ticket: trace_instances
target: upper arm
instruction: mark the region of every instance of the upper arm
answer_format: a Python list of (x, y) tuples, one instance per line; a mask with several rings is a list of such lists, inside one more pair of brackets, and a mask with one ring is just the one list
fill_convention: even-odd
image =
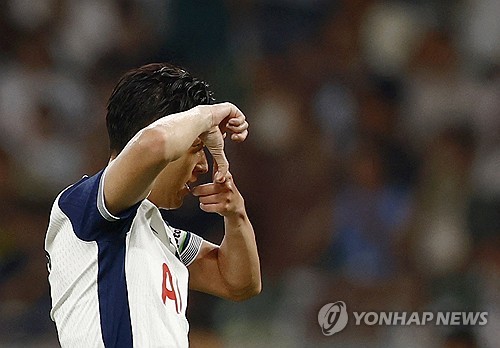
[(218, 264), (218, 258), (219, 246), (204, 240), (202, 243), (200, 250), (195, 260), (188, 266), (190, 275), (189, 276), (189, 287), (191, 290), (195, 290), (228, 299), (232, 299), (232, 295), (225, 284), (224, 280), (221, 275)]
[(70, 221), (74, 232), (79, 239), (86, 241), (91, 241), (108, 240), (118, 238), (126, 233), (128, 226), (135, 214), (138, 205), (133, 206), (117, 215), (116, 216), (110, 213), (104, 203), (102, 188), (102, 184), (103, 176), (105, 171), (101, 171), (92, 177), (84, 177), (80, 181), (69, 187), (60, 194), (56, 201), (61, 211)]
[(163, 131), (160, 127), (150, 127), (142, 130), (134, 137), (114, 160), (112, 160), (108, 166), (104, 180), (104, 188), (103, 186), (105, 205), (112, 214), (116, 214), (132, 206), (138, 202), (146, 198), (156, 177), (168, 162), (164, 153), (166, 137)]

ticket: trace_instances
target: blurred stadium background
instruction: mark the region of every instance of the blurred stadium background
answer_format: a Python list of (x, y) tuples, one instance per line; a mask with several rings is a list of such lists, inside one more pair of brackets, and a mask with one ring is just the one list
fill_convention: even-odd
[[(50, 206), (57, 192), (85, 174), (93, 174), (107, 163), (108, 147), (104, 121), (106, 100), (119, 76), (129, 68), (153, 61), (173, 61), (211, 83), (218, 100), (231, 100), (246, 112), (251, 126), (249, 140), (241, 145), (229, 144), (227, 149), (232, 169), (254, 223), (262, 259), (264, 293), (246, 303), (234, 304), (192, 292), (189, 307), (192, 347), (498, 347), (500, 340), (500, 87), (500, 2), (496, 0), (225, 0), (1, 0), (0, 13), (0, 347), (57, 347), (56, 331), (49, 317), (50, 302), (43, 244)], [(317, 312), (324, 304), (340, 300), (347, 303), (348, 311), (488, 311), (487, 326), (464, 327), (412, 326), (352, 326), (332, 337), (323, 336), (317, 323)], [(186, 207), (170, 216), (178, 225), (218, 242), (221, 237), (220, 219), (197, 210), (197, 201), (189, 198)]]

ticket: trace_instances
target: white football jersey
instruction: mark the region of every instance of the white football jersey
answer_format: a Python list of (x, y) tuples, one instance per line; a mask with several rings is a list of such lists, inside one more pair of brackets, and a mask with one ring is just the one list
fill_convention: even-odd
[(102, 187), (105, 170), (91, 177), (85, 177), (62, 192), (57, 198), (52, 208), (45, 244), (45, 248), (49, 259), (49, 280), (52, 303), (51, 318), (55, 320), (61, 347), (188, 347), (188, 323), (185, 316), (188, 290), (188, 265), (196, 258), (203, 240), (197, 235), (170, 227), (162, 218), (156, 206), (148, 200), (140, 202), (117, 216), (113, 216), (105, 207)]

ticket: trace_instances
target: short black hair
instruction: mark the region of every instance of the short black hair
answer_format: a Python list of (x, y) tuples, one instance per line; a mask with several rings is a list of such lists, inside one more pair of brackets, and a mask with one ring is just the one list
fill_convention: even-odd
[(106, 124), (110, 142), (110, 149), (112, 153), (119, 153), (133, 136), (140, 130), (163, 116), (187, 110), (197, 105), (212, 104), (215, 100), (208, 84), (194, 77), (184, 69), (168, 63), (151, 63), (129, 71), (123, 75), (114, 89), (108, 101), (107, 109)]

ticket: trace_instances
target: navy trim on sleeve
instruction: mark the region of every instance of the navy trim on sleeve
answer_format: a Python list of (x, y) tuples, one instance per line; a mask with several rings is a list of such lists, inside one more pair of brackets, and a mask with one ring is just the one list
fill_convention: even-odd
[(77, 237), (85, 241), (99, 241), (114, 240), (117, 238), (123, 238), (128, 231), (127, 224), (127, 220), (132, 219), (135, 215), (140, 204), (140, 202), (121, 213), (116, 220), (111, 221), (105, 218), (98, 209), (98, 193), (100, 183), (104, 170), (102, 170), (92, 177), (84, 177), (79, 181), (64, 191), (61, 195), (58, 202), (60, 209), (67, 215), (71, 222), (74, 230)]

